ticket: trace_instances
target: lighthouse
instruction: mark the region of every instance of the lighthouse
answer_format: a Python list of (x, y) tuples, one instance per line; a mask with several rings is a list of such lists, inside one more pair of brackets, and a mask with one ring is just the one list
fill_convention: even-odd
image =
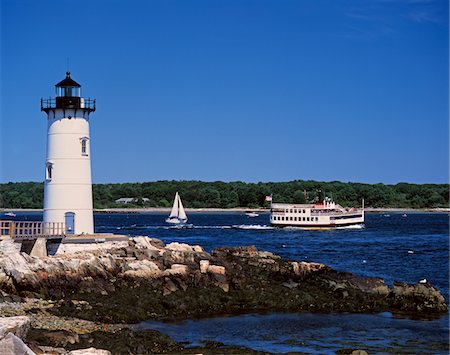
[(56, 98), (41, 99), (41, 110), (47, 114), (47, 145), (45, 165), (44, 204), (44, 213), (43, 217), (44, 227), (55, 224), (45, 222), (64, 222), (65, 234), (94, 234), (91, 168), (90, 136), (89, 129), (89, 116), (95, 109), (95, 100), (81, 98), (81, 85), (72, 79), (68, 71), (65, 78), (55, 85)]

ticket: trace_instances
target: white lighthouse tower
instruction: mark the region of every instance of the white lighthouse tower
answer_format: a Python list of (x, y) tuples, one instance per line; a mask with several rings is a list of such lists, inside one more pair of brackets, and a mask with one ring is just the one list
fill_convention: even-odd
[(81, 98), (81, 86), (70, 77), (70, 72), (67, 72), (65, 79), (55, 85), (56, 89), (56, 99), (41, 99), (41, 111), (45, 111), (48, 117), (47, 150), (45, 166), (44, 203), (44, 213), (43, 218), (44, 226), (55, 225), (47, 222), (64, 222), (66, 234), (90, 234), (94, 233), (90, 149), (89, 114), (95, 110), (95, 100)]

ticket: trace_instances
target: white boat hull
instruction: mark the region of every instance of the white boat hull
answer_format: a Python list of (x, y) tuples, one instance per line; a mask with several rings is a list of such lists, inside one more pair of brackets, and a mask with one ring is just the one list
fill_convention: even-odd
[(272, 204), (270, 222), (272, 226), (285, 227), (295, 227), (316, 229), (345, 227), (352, 226), (360, 226), (364, 225), (364, 209), (345, 209), (338, 205), (306, 205)]
[(187, 220), (183, 220), (176, 218), (168, 218), (164, 221), (166, 221), (166, 223), (173, 224), (177, 225), (184, 224), (188, 221)]

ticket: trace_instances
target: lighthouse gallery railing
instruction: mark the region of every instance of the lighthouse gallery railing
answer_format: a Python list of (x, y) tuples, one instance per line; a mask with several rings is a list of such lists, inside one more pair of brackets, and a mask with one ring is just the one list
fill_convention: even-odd
[[(80, 106), (76, 108), (84, 109), (95, 110), (96, 106), (96, 100), (94, 99), (76, 98), (80, 100), (79, 105)], [(56, 104), (56, 99), (52, 98), (48, 98), (50, 99), (41, 99), (41, 111), (43, 110), (54, 109), (58, 108)], [(69, 108), (71, 107), (67, 107), (65, 108)]]

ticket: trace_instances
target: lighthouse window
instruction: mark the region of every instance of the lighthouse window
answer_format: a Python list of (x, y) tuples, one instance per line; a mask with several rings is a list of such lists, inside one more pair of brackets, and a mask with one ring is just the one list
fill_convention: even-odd
[(52, 178), (53, 164), (51, 163), (47, 163), (46, 168), (46, 180), (52, 180)]
[(82, 138), (81, 139), (81, 154), (85, 156), (89, 155), (88, 154), (87, 143), (88, 145), (88, 138), (86, 137)]

